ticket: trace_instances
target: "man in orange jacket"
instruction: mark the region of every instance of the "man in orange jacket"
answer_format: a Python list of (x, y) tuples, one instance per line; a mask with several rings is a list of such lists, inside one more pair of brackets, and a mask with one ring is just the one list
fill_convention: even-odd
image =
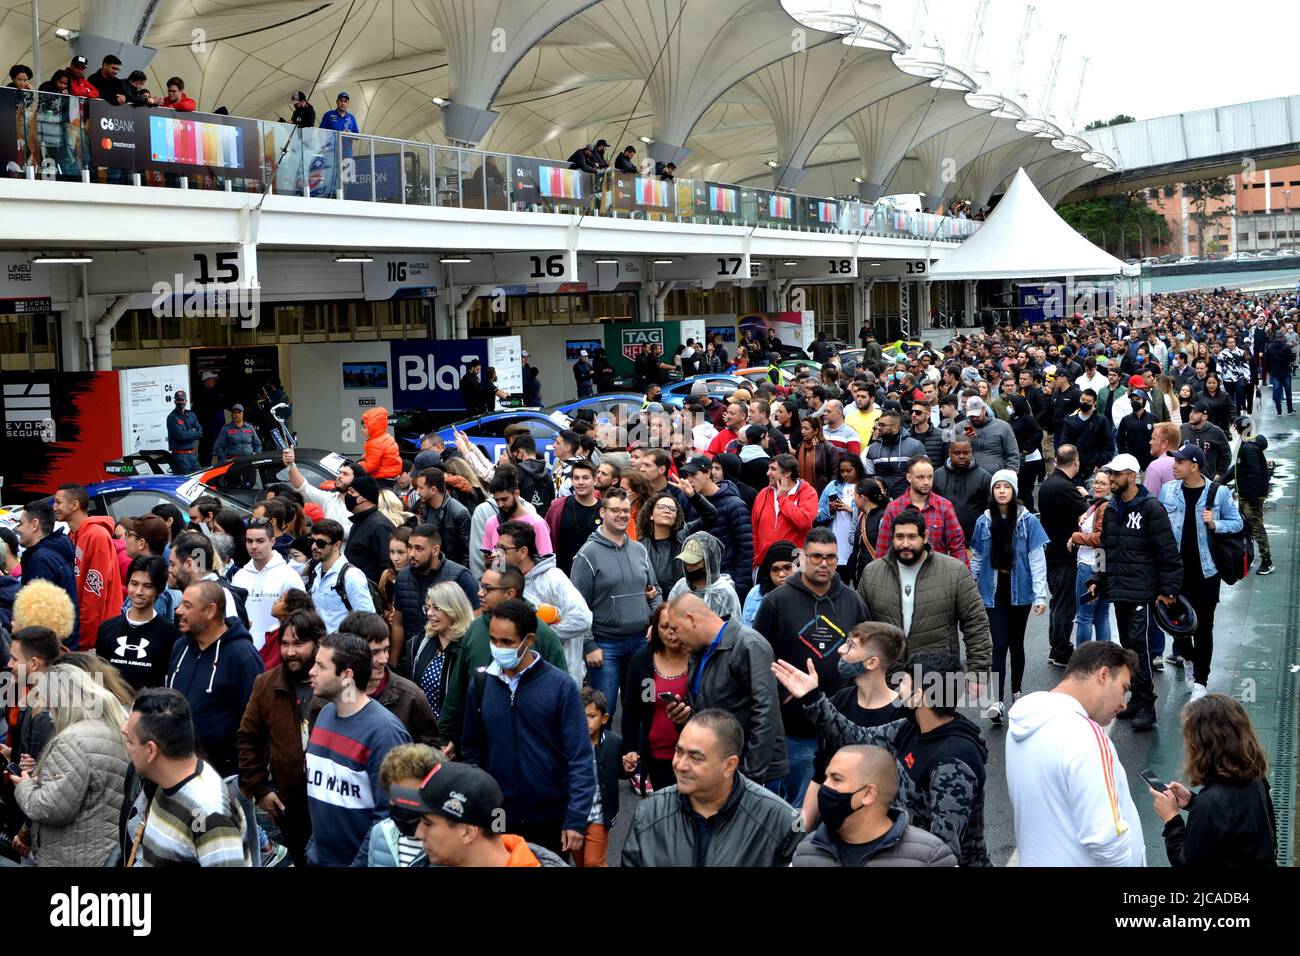
[(364, 456), (358, 464), (364, 469), (366, 473), (377, 480), (394, 479), (403, 469), (399, 448), (395, 438), (388, 433), (388, 411), (381, 406), (363, 413), (361, 421), (367, 436), (364, 446)]
[(167, 96), (157, 103), (158, 108), (164, 108), (184, 112), (191, 112), (197, 109), (196, 102), (184, 92), (184, 81), (178, 76), (173, 76), (166, 81)]
[(769, 486), (758, 493), (753, 510), (753, 566), (758, 567), (770, 546), (777, 541), (788, 541), (801, 549), (817, 515), (819, 497), (814, 487), (799, 478), (799, 466), (796, 458), (788, 453), (773, 458), (768, 467)]
[(492, 776), (482, 769), (467, 764), (447, 762), (436, 765), (424, 779), (419, 789), (394, 786), (390, 793), (389, 814), (401, 834), (421, 839), (430, 864), (434, 866), (461, 867), (564, 867), (561, 858), (545, 848), (526, 842), (521, 836), (498, 832), (511, 823), (504, 816), (502, 791)]
[(76, 649), (94, 652), (101, 623), (119, 615), (123, 593), (119, 563), (113, 539), (114, 520), (110, 517), (88, 515), (89, 499), (83, 485), (63, 484), (54, 494), (55, 518), (67, 523), (74, 548), (80, 632)]

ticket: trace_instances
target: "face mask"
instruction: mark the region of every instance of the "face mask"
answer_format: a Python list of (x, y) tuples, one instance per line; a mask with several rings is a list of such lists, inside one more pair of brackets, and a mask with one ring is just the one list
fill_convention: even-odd
[(289, 564), (291, 568), (301, 576), (303, 576), (305, 572), (307, 563), (298, 561), (291, 561)]
[(837, 661), (837, 670), (840, 676), (847, 681), (851, 681), (868, 672), (865, 661), (858, 661), (852, 662), (848, 661), (843, 657), (839, 657)]
[(356, 499), (352, 496), (345, 493), (344, 500), (345, 508), (350, 512), (355, 511)]
[(526, 645), (521, 645), (518, 649), (508, 648), (499, 648), (492, 644), (490, 649), (494, 660), (500, 668), (508, 670), (513, 669), (521, 664), (527, 652)]
[(693, 590), (697, 590), (704, 586), (707, 582), (707, 570), (704, 566), (695, 570), (687, 571), (685, 576), (689, 586)]
[(823, 784), (819, 788), (817, 798), (819, 817), (830, 832), (834, 833), (838, 831), (847, 819), (855, 811), (852, 807), (852, 797), (858, 790), (865, 789), (865, 785), (850, 793), (844, 793), (834, 790)]

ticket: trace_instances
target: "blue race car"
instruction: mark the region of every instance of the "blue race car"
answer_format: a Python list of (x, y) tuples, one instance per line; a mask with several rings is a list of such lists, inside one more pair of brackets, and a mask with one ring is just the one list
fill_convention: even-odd
[(707, 394), (714, 400), (725, 400), (739, 388), (754, 388), (753, 383), (740, 376), (723, 373), (712, 373), (692, 377), (662, 386), (662, 403), (681, 409), (690, 394), (692, 386), (698, 382), (704, 382)]
[(554, 459), (554, 441), (559, 432), (568, 426), (568, 418), (561, 412), (551, 413), (559, 417), (554, 418), (543, 412), (531, 410), (497, 412), (451, 425), (438, 431), (448, 445), (455, 446), (455, 431), (463, 432), (489, 461), (495, 462), (508, 456), (508, 446), (504, 437), (504, 429), (511, 424), (525, 424), (536, 441), (538, 452), (544, 455), (549, 465)]
[(590, 408), (598, 419), (602, 416), (608, 416), (615, 407), (623, 406), (623, 415), (640, 410), (645, 401), (643, 394), (618, 392), (587, 397), (553, 407), (550, 412), (559, 412), (570, 418), (575, 417), (578, 410), (584, 408)]
[(93, 515), (106, 515), (115, 519), (146, 514), (155, 506), (161, 504), (173, 504), (186, 516), (191, 504), (200, 496), (211, 495), (219, 499), (223, 507), (247, 515), (251, 513), (248, 506), (208, 486), (196, 477), (181, 475), (145, 475), (136, 477), (123, 477), (93, 484), (85, 488), (90, 500), (89, 512)]

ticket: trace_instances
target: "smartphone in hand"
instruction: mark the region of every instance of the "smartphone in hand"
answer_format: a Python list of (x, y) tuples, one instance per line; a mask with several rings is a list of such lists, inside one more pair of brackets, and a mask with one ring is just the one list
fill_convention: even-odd
[(1149, 769), (1143, 769), (1140, 773), (1141, 778), (1153, 789), (1159, 792), (1166, 792), (1169, 786), (1159, 778)]

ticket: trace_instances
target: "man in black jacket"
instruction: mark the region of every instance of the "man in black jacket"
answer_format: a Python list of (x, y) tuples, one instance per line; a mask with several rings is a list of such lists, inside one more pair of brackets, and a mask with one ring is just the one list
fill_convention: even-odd
[(1099, 467), (1112, 457), (1114, 450), (1114, 441), (1110, 420), (1097, 409), (1098, 396), (1092, 389), (1084, 389), (1080, 396), (1078, 410), (1064, 420), (1060, 434), (1061, 442), (1073, 445), (1078, 451), (1081, 475), (1088, 480)]
[(1058, 667), (1065, 667), (1073, 650), (1073, 624), (1077, 609), (1076, 598), (1076, 580), (1077, 558), (1067, 547), (1070, 536), (1078, 530), (1078, 519), (1088, 508), (1088, 499), (1076, 483), (1080, 468), (1077, 448), (1064, 443), (1057, 450), (1055, 467), (1041, 485), (1038, 495), (1038, 505), (1041, 522), (1050, 539), (1045, 551), (1050, 596), (1049, 662)]
[[(836, 535), (827, 527), (814, 527), (805, 542), (804, 570), (767, 594), (754, 619), (753, 628), (770, 642), (775, 657), (803, 670), (808, 661), (814, 662), (826, 693), (834, 693), (842, 684), (836, 651), (854, 625), (870, 619), (870, 613), (857, 591), (845, 585), (837, 572), (838, 550)], [(783, 786), (783, 797), (797, 809), (801, 807), (813, 769), (817, 740), (815, 731), (798, 704), (791, 700), (781, 707), (790, 769)]]
[(1224, 483), (1236, 482), (1240, 511), (1251, 536), (1257, 544), (1261, 560), (1256, 575), (1268, 575), (1274, 571), (1268, 535), (1262, 519), (1263, 503), (1269, 492), (1270, 476), (1265, 451), (1269, 445), (1264, 435), (1254, 435), (1254, 422), (1249, 416), (1240, 416), (1233, 426), (1241, 441), (1237, 462), (1224, 476)]
[(677, 784), (659, 791), (639, 804), (622, 852), (623, 867), (774, 867), (787, 865), (803, 835), (796, 812), (783, 800), (739, 772), (740, 755), (746, 741), (738, 721), (724, 711), (711, 709), (700, 712), (682, 729), (673, 763)]
[(737, 718), (745, 734), (739, 769), (756, 784), (774, 787), (787, 776), (789, 770), (778, 688), (770, 667), (774, 658), (771, 644), (761, 635), (734, 619), (725, 622), (697, 595), (689, 591), (672, 600), (667, 623), (675, 637), (690, 649), (686, 702), (669, 704), (668, 717), (683, 725), (694, 712), (717, 708)]
[(113, 105), (125, 105), (128, 101), (127, 89), (124, 83), (118, 76), (122, 64), (120, 59), (114, 55), (110, 54), (104, 57), (100, 70), (86, 78), (99, 92), (101, 97), (107, 102)]
[(1053, 435), (1053, 449), (1059, 448), (1063, 441), (1061, 434), (1066, 418), (1078, 408), (1081, 392), (1077, 386), (1073, 385), (1071, 379), (1058, 369), (1051, 393), (1047, 397), (1047, 409), (1044, 416), (1046, 420), (1043, 427)]
[(466, 507), (446, 492), (445, 472), (440, 466), (422, 469), (415, 477), (415, 485), (419, 502), (417, 509), (418, 524), (435, 526), (441, 536), (443, 550), (452, 561), (465, 566), (468, 562), (468, 546), (471, 524), (471, 517)]
[(638, 173), (638, 168), (636, 164), (636, 157), (637, 151), (635, 146), (629, 145), (615, 158), (615, 171), (633, 174)]
[(1130, 704), (1117, 717), (1132, 720), (1134, 732), (1147, 732), (1156, 726), (1155, 696), (1148, 644), (1148, 626), (1152, 600), (1164, 605), (1172, 604), (1183, 587), (1183, 567), (1166, 508), (1137, 481), (1138, 463), (1131, 455), (1120, 455), (1103, 467), (1112, 480), (1112, 494), (1103, 526), (1101, 544), (1105, 560), (1088, 586), (1089, 594), (1108, 597), (1114, 606), (1121, 645), (1138, 655), (1138, 666), (1132, 676)]
[(959, 435), (948, 445), (948, 459), (944, 466), (935, 471), (933, 489), (935, 493), (951, 502), (962, 528), (964, 540), (968, 542), (972, 540), (975, 523), (988, 506), (992, 476), (988, 471), (974, 463), (971, 441), (963, 435)]
[(344, 552), (348, 562), (361, 569), (372, 583), (378, 584), (380, 577), (389, 564), (389, 543), (394, 530), (393, 524), (378, 508), (379, 488), (375, 478), (362, 474), (356, 476), (346, 492), (345, 504), (351, 514), (352, 525)]
[(1140, 389), (1134, 389), (1129, 395), (1133, 411), (1120, 421), (1116, 434), (1116, 446), (1119, 454), (1131, 454), (1137, 459), (1144, 472), (1152, 460), (1150, 444), (1153, 429), (1158, 422), (1155, 416), (1146, 410), (1147, 393)]
[(1209, 404), (1203, 400), (1198, 400), (1193, 405), (1186, 424), (1181, 425), (1180, 435), (1184, 443), (1191, 442), (1200, 448), (1206, 459), (1206, 477), (1212, 480), (1222, 480), (1232, 462), (1230, 442), (1223, 430), (1209, 421)]

